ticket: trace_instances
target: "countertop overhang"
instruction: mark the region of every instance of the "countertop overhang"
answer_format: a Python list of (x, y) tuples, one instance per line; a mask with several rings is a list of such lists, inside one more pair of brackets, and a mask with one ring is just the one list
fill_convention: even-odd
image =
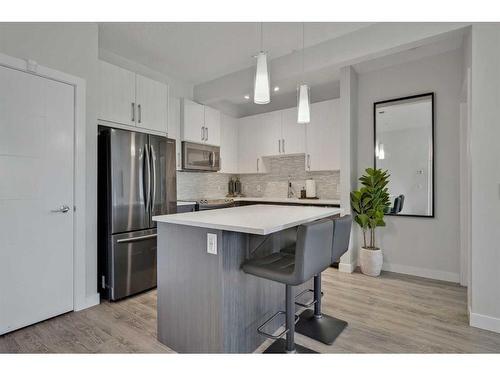
[(261, 235), (266, 235), (323, 218), (341, 214), (341, 208), (331, 207), (295, 206), (273, 205), (256, 205), (236, 207), (213, 210), (201, 211), (158, 216), (154, 216), (153, 220), (160, 223), (164, 223), (184, 225), (196, 227)]

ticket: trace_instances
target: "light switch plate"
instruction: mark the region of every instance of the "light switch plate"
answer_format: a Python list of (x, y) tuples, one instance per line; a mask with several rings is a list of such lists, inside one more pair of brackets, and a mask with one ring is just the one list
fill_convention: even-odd
[(217, 255), (217, 234), (211, 233), (207, 233), (207, 251), (210, 255), (211, 254)]

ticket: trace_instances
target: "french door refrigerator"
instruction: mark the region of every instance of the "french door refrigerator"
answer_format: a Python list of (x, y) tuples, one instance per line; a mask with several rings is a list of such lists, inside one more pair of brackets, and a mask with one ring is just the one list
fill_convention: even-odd
[(160, 136), (106, 127), (99, 127), (98, 138), (98, 284), (101, 295), (106, 299), (115, 300), (155, 287), (157, 282), (156, 264), (157, 258), (157, 234), (156, 223), (152, 220), (152, 216), (172, 213), (176, 213), (176, 181), (175, 140)]

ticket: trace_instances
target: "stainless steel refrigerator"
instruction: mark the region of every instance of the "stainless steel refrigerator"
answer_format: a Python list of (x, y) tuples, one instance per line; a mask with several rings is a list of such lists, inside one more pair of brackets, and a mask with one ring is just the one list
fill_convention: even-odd
[(98, 137), (98, 283), (101, 296), (111, 300), (117, 300), (156, 286), (157, 236), (156, 222), (152, 221), (152, 216), (176, 212), (176, 181), (175, 140), (160, 136), (106, 127), (99, 127)]

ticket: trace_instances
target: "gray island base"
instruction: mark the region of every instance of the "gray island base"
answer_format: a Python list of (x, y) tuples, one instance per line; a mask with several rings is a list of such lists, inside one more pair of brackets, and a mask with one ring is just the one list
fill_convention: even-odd
[[(257, 327), (276, 312), (285, 308), (285, 287), (280, 284), (245, 274), (240, 268), (245, 259), (268, 254), (295, 242), (296, 227), (303, 223), (326, 217), (337, 216), (341, 211), (337, 208), (269, 206), (257, 205), (216, 210), (160, 216), (155, 218), (158, 224), (158, 340), (179, 353), (252, 353), (265, 341), (265, 337), (257, 333)], [(216, 254), (208, 252), (208, 233), (216, 235)], [(295, 288), (296, 295), (305, 288), (312, 288), (312, 279), (306, 283)], [(269, 332), (276, 331), (283, 322), (278, 320), (268, 327)]]

